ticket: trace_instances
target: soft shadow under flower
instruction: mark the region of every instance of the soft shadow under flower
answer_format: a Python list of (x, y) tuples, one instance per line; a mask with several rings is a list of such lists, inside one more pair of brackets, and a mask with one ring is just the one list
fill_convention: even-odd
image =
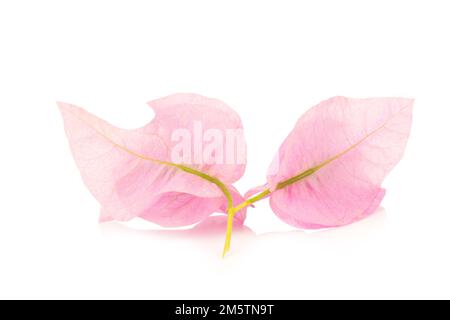
[[(303, 239), (313, 241), (339, 241), (343, 243), (350, 241), (358, 241), (370, 236), (380, 231), (384, 228), (386, 220), (386, 214), (384, 208), (379, 207), (374, 214), (367, 218), (355, 223), (342, 227), (318, 230), (314, 231), (306, 230), (299, 230), (276, 232), (271, 232), (256, 234), (250, 227), (243, 225), (237, 225), (233, 228), (235, 237), (233, 243), (236, 245), (232, 251), (242, 252), (247, 247), (256, 241), (269, 238), (274, 239), (288, 238), (297, 241)], [(124, 235), (152, 237), (157, 241), (162, 240), (160, 239), (189, 241), (199, 247), (214, 251), (214, 247), (218, 252), (222, 245), (227, 223), (227, 218), (224, 214), (217, 216), (211, 216), (189, 229), (177, 230), (142, 230), (130, 227), (125, 224), (118, 222), (111, 222), (100, 224), (101, 232), (106, 236)]]

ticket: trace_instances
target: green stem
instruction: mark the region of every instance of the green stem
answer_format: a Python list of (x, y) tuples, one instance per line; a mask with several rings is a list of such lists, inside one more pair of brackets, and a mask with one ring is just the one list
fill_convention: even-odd
[(267, 189), (265, 190), (253, 197), (248, 199), (235, 207), (233, 209), (237, 212), (242, 209), (253, 204), (254, 203), (261, 200), (271, 193), (270, 189)]
[[(224, 248), (223, 253), (224, 257), (230, 248), (233, 219), (234, 215), (239, 211), (263, 199), (269, 195), (273, 192), (268, 188), (258, 194), (248, 199), (236, 206), (228, 209), (228, 215), (226, 236)], [(299, 181), (311, 175), (321, 168), (324, 165), (320, 165), (304, 171), (301, 173), (293, 177), (281, 182), (276, 185), (275, 191), (282, 189)]]
[(232, 207), (233, 209), (233, 201), (232, 196), (229, 190), (223, 182), (218, 179), (214, 177), (197, 170), (183, 165), (173, 164), (173, 165), (181, 170), (191, 174), (195, 175), (208, 181), (216, 185), (224, 194), (226, 198), (228, 203), (227, 206), (227, 211), (229, 211)]
[[(311, 175), (321, 168), (318, 166), (307, 170), (291, 178), (281, 182), (277, 184), (277, 185), (274, 191), (282, 189), (299, 181)], [(244, 208), (253, 204), (254, 203), (263, 199), (267, 196), (271, 194), (273, 192), (272, 190), (271, 192), (269, 188), (254, 196), (248, 199), (235, 207), (234, 208), (236, 212)]]
[(224, 194), (227, 199), (228, 204), (227, 205), (227, 213), (228, 217), (227, 220), (227, 224), (226, 239), (223, 251), (223, 257), (226, 253), (230, 249), (231, 237), (233, 224), (233, 220), (234, 216), (237, 211), (233, 206), (233, 201), (232, 196), (229, 190), (223, 182), (216, 178), (202, 172), (186, 166), (175, 164), (176, 167), (186, 172), (200, 177), (216, 185)]

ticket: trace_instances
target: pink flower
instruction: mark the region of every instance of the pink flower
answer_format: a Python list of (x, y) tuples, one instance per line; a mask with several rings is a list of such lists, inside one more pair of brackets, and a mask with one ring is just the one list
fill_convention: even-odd
[[(270, 196), (270, 206), (280, 219), (296, 227), (310, 229), (342, 226), (359, 220), (373, 213), (379, 205), (385, 194), (381, 184), (386, 176), (402, 157), (409, 136), (411, 125), (413, 100), (401, 98), (352, 99), (343, 97), (334, 97), (319, 104), (312, 108), (301, 117), (293, 130), (282, 144), (267, 177), (267, 189), (258, 195), (265, 197)], [(248, 191), (247, 197), (261, 190), (262, 188)]]
[(299, 119), (295, 127), (283, 143), (268, 171), (266, 184), (249, 190), (244, 199), (232, 185), (243, 175), (246, 163), (246, 149), (240, 117), (221, 101), (192, 94), (177, 94), (148, 103), (157, 114), (151, 123), (142, 128), (134, 130), (119, 129), (77, 107), (63, 103), (59, 104), (74, 157), (86, 185), (102, 206), (101, 221), (124, 220), (139, 217), (167, 227), (190, 225), (198, 222), (215, 212), (228, 213), (227, 231), (224, 253), (229, 249), (233, 221), (244, 222), (247, 207), (269, 196), (272, 209), (279, 218), (296, 227), (310, 229), (342, 226), (359, 220), (375, 212), (386, 192), (381, 186), (383, 180), (402, 157), (411, 129), (413, 100), (401, 98), (352, 99), (343, 97), (331, 98), (312, 108)]
[[(244, 200), (232, 185), (236, 181), (243, 175), (245, 168), (245, 140), (240, 163), (206, 162), (185, 163), (172, 161), (171, 151), (175, 145), (171, 138), (172, 133), (178, 129), (194, 135), (195, 123), (200, 124), (204, 130), (213, 129), (225, 135), (228, 129), (242, 129), (242, 124), (238, 115), (221, 101), (192, 94), (176, 94), (148, 103), (155, 111), (156, 116), (147, 126), (134, 130), (125, 130), (113, 126), (78, 107), (64, 103), (59, 103), (71, 149), (85, 184), (101, 205), (101, 221), (116, 220), (124, 221), (137, 217), (145, 219), (166, 227), (184, 226), (198, 222), (215, 212), (224, 212), (235, 203), (239, 203)], [(199, 140), (197, 147), (205, 150), (208, 146), (207, 141)], [(242, 223), (245, 218), (245, 209), (235, 217)]]

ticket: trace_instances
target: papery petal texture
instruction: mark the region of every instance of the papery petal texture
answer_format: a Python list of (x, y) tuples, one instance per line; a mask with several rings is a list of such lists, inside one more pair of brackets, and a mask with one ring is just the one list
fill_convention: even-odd
[[(156, 116), (147, 126), (133, 130), (120, 129), (76, 106), (64, 103), (58, 103), (65, 123), (65, 129), (75, 161), (80, 170), (83, 181), (102, 207), (100, 221), (117, 220), (124, 221), (137, 217), (145, 219), (167, 227), (185, 226), (198, 222), (215, 212), (225, 212), (229, 202), (220, 187), (210, 181), (190, 172), (181, 170), (179, 166), (193, 169), (209, 177), (219, 178), (228, 190), (235, 201), (240, 201), (241, 197), (230, 184), (241, 177), (245, 169), (245, 147), (240, 164), (216, 162), (200, 163), (185, 163), (172, 159), (172, 148), (177, 145), (172, 142), (172, 134), (177, 128), (192, 138), (198, 126), (215, 129), (217, 133), (225, 134), (225, 130), (242, 130), (242, 124), (236, 113), (220, 101), (193, 94), (177, 94), (148, 103), (154, 107)], [(245, 217), (245, 209), (236, 216), (238, 222), (242, 222)], [(196, 137), (202, 148), (208, 147), (208, 142)]]
[(251, 197), (256, 194), (258, 194), (269, 188), (269, 184), (267, 183), (263, 185), (262, 185), (252, 188), (245, 193), (244, 196), (245, 199), (249, 199)]
[[(270, 203), (273, 210), (282, 220), (296, 227), (309, 229), (333, 227), (348, 224), (366, 217), (376, 210), (384, 196), (385, 191), (381, 186), (382, 181), (403, 155), (411, 128), (413, 100), (401, 98), (388, 98), (354, 99), (342, 97), (334, 97), (319, 104), (312, 108), (299, 119), (293, 130), (282, 144), (277, 155), (278, 165), (278, 172), (269, 171), (268, 182), (271, 190)], [(313, 170), (300, 180), (285, 187), (279, 188), (286, 181), (312, 169)]]
[[(186, 162), (180, 159), (179, 163), (185, 163), (198, 170), (216, 177), (222, 181), (229, 184), (233, 183), (242, 177), (246, 166), (246, 144), (244, 139), (242, 122), (238, 114), (220, 100), (209, 98), (194, 94), (176, 94), (149, 102), (148, 105), (155, 111), (155, 119), (142, 130), (148, 134), (154, 134), (161, 138), (170, 150), (175, 150), (178, 144), (176, 132), (183, 134), (179, 129), (186, 129), (191, 135), (191, 143), (195, 146), (187, 158)], [(208, 160), (208, 150), (214, 139), (222, 146), (222, 153), (217, 155), (217, 159), (211, 159), (212, 165)], [(200, 142), (200, 132), (202, 132), (205, 139)], [(223, 138), (222, 144), (221, 142), (219, 137)]]

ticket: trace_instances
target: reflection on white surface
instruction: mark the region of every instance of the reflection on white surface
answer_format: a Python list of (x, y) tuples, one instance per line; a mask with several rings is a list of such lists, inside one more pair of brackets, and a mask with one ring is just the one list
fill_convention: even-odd
[[(80, 221), (71, 218), (65, 221), (67, 228), (55, 227), (54, 221), (37, 219), (31, 224), (24, 225), (22, 233), (5, 228), (0, 237), (7, 235), (9, 239), (14, 239), (13, 246), (6, 242), (0, 243), (1, 263), (0, 284), (6, 289), (1, 295), (10, 297), (67, 298), (93, 298), (218, 299), (222, 298), (237, 299), (347, 298), (443, 297), (450, 286), (448, 251), (449, 234), (445, 225), (434, 225), (432, 219), (424, 219), (425, 215), (398, 211), (387, 215), (383, 209), (378, 209), (376, 213), (364, 220), (344, 227), (314, 232), (294, 231), (255, 233), (248, 226), (234, 227), (231, 250), (224, 260), (221, 256), (225, 229), (225, 216), (214, 216), (188, 230), (141, 230), (119, 223), (110, 223), (95, 225), (94, 221)], [(437, 295), (433, 289), (437, 287), (443, 289)], [(447, 217), (444, 213), (433, 215)]]
[[(180, 242), (188, 242), (199, 249), (212, 250), (211, 254), (216, 255), (219, 251), (221, 241), (223, 242), (226, 228), (227, 218), (224, 214), (219, 216), (211, 216), (189, 229), (177, 230), (166, 230), (162, 229), (154, 230), (148, 230), (136, 229), (129, 227), (125, 224), (117, 222), (110, 222), (98, 225), (105, 236), (119, 236), (125, 234), (135, 236), (147, 237), (156, 241), (173, 242), (173, 244)], [(233, 229), (233, 238), (243, 244), (256, 236), (251, 229), (244, 225), (235, 225)]]
[[(235, 251), (243, 253), (251, 242), (263, 240), (276, 240), (288, 239), (295, 241), (307, 240), (343, 241), (361, 240), (380, 230), (384, 227), (386, 219), (386, 211), (381, 207), (369, 217), (353, 224), (337, 228), (318, 230), (298, 230), (279, 232), (269, 232), (260, 234), (256, 234), (248, 226), (235, 224), (233, 228), (232, 245), (231, 254)], [(227, 218), (224, 214), (223, 215), (211, 216), (189, 229), (177, 230), (166, 230), (162, 229), (154, 230), (149, 230), (137, 229), (129, 227), (125, 224), (118, 222), (111, 222), (100, 224), (99, 227), (104, 236), (116, 236), (123, 234), (148, 237), (158, 241), (168, 242), (187, 241), (200, 248), (207, 250), (212, 250), (212, 255), (216, 255), (221, 249), (223, 242), (226, 229)]]

